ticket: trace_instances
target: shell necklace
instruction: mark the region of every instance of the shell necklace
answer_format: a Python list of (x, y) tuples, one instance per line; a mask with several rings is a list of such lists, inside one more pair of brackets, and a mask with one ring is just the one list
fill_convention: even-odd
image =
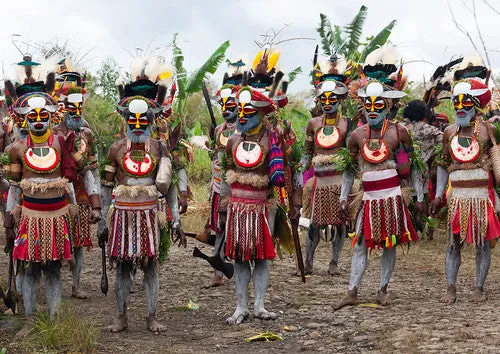
[(27, 167), (35, 171), (45, 173), (49, 173), (56, 169), (59, 165), (60, 161), (60, 157), (58, 152), (54, 149), (52, 147), (54, 136), (50, 132), (46, 141), (47, 141), (48, 146), (37, 147), (33, 147), (33, 142), (30, 134), (27, 138), (27, 144), (28, 148), (23, 156), (23, 160)]
[(127, 140), (127, 151), (123, 158), (123, 166), (126, 172), (132, 175), (137, 176), (144, 176), (148, 174), (153, 170), (154, 166), (153, 159), (149, 153), (150, 145), (149, 140), (145, 143), (144, 152), (144, 157), (139, 161), (134, 160), (131, 155), (131, 144), (130, 140)]
[(458, 126), (454, 135), (451, 139), (450, 146), (451, 155), (454, 160), (461, 163), (468, 163), (473, 162), (478, 159), (481, 153), (481, 149), (477, 136), (479, 132), (480, 128), (479, 122), (477, 119), (476, 121), (473, 134), (471, 137), (463, 136), (458, 135), (460, 128)]
[(361, 155), (367, 162), (375, 164), (381, 163), (385, 161), (390, 154), (390, 150), (389, 146), (387, 142), (383, 137), (387, 129), (388, 122), (385, 119), (381, 131), (380, 137), (372, 139), (370, 125), (366, 123), (366, 136), (361, 147)]

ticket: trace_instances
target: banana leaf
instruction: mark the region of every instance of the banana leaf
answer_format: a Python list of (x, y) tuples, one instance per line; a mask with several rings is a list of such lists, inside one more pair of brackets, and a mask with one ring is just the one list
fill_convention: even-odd
[(172, 43), (173, 47), (173, 64), (175, 68), (176, 72), (177, 92), (178, 90), (177, 97), (180, 100), (186, 98), (186, 71), (183, 65), (184, 57), (181, 49), (177, 45), (177, 39), (178, 33), (175, 33)]
[(331, 55), (331, 50), (333, 43), (333, 33), (331, 24), (328, 18), (325, 14), (320, 13), (320, 22), (319, 27), (315, 30), (319, 33), (321, 40), (322, 50), (325, 55)]
[(365, 22), (368, 10), (366, 6), (362, 5), (359, 10), (357, 14), (349, 24), (345, 26), (345, 32), (347, 35), (347, 45), (343, 52), (345, 56), (350, 58), (353, 54), (357, 52), (360, 43), (360, 39), (363, 31), (364, 22)]
[(288, 83), (291, 84), (295, 79), (297, 75), (297, 74), (302, 73), (302, 69), (301, 67), (297, 67), (297, 68), (291, 71), (288, 75), (289, 79)]
[(216, 49), (203, 65), (191, 74), (187, 80), (186, 85), (186, 93), (188, 94), (196, 92), (201, 91), (203, 82), (206, 78), (207, 73), (214, 74), (217, 69), (224, 59), (226, 50), (230, 46), (230, 42), (226, 41), (220, 46)]
[(363, 63), (366, 58), (366, 56), (374, 50), (386, 43), (391, 33), (393, 28), (397, 22), (396, 20), (392, 20), (389, 24), (376, 35), (365, 47), (362, 53), (359, 61)]

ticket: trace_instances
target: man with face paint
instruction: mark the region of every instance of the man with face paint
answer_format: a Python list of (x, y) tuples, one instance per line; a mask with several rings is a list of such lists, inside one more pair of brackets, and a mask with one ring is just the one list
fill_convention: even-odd
[[(207, 240), (210, 230), (214, 231), (216, 235), (213, 254), (214, 256), (219, 252), (223, 257), (224, 253), (223, 247), (226, 214), (225, 209), (229, 195), (229, 185), (222, 178), (222, 162), (225, 158), (226, 147), (227, 143), (236, 130), (237, 107), (236, 96), (241, 82), (242, 74), (245, 69), (244, 63), (241, 60), (231, 65), (224, 78), (224, 83), (216, 95), (219, 101), (224, 122), (216, 127), (214, 134), (212, 165), (212, 179), (210, 187), (210, 212), (206, 230), (203, 235), (197, 236), (198, 238)], [(203, 286), (207, 288), (224, 285), (224, 278), (222, 272), (215, 270), (212, 279)]]
[[(380, 287), (377, 293), (377, 302), (383, 305), (391, 304), (386, 290), (396, 262), (396, 246), (417, 240), (418, 236), (412, 224), (409, 212), (401, 193), (401, 181), (396, 168), (396, 153), (400, 146), (407, 151), (411, 151), (410, 133), (402, 126), (386, 119), (390, 100), (404, 97), (405, 93), (391, 88), (377, 81), (372, 81), (363, 89), (358, 89), (358, 96), (363, 100), (367, 124), (354, 130), (348, 144), (353, 160), (359, 161), (363, 191), (363, 199), (355, 221), (356, 229), (348, 294), (334, 307), (337, 310), (347, 305), (354, 305), (358, 303), (358, 290), (367, 265), (368, 249), (383, 248), (381, 259), (381, 278)], [(354, 173), (344, 171), (340, 201), (343, 218), (347, 219), (347, 198), (354, 180)], [(422, 211), (424, 207), (421, 177), (418, 171), (412, 171), (412, 181), (417, 194), (417, 209)]]
[(484, 287), (491, 261), (491, 249), (500, 234), (500, 223), (496, 214), (499, 208), (496, 201), (489, 151), (492, 145), (497, 143), (494, 128), (489, 122), (483, 120), (482, 111), (491, 99), (491, 91), (482, 82), (472, 79), (466, 79), (455, 83), (451, 91), (451, 95), (455, 110), (455, 123), (446, 128), (443, 135), (443, 151), (437, 174), (436, 199), (430, 204), (430, 213), (434, 215), (438, 212), (447, 183), (451, 184), (451, 196), (448, 200), (448, 225), (449, 245), (447, 249), (445, 266), (448, 285), (447, 292), (442, 301), (448, 303), (456, 302), (456, 287), (457, 277), (461, 261), (461, 249), (464, 244), (473, 244), (476, 248), (476, 279), (472, 299), (475, 303), (487, 300)]
[(334, 56), (328, 60), (321, 61), (315, 65), (314, 72), (318, 82), (315, 89), (316, 98), (320, 103), (323, 115), (309, 120), (306, 130), (305, 155), (302, 159), (303, 169), (308, 170), (312, 165), (314, 169), (314, 182), (311, 203), (311, 221), (306, 239), (306, 249), (305, 274), (312, 274), (314, 255), (317, 246), (320, 240), (320, 229), (331, 225), (333, 229), (332, 236), (332, 255), (328, 271), (330, 275), (338, 274), (338, 262), (347, 233), (345, 223), (340, 219), (339, 210), (339, 201), (342, 179), (342, 172), (337, 171), (335, 165), (337, 157), (336, 153), (345, 146), (347, 134), (347, 122), (338, 110), (341, 100), (346, 98), (348, 90), (344, 83), (347, 78), (343, 75), (347, 68), (346, 62)]
[[(100, 180), (96, 156), (94, 148), (94, 137), (91, 130), (83, 125), (82, 110), (86, 93), (83, 86), (84, 82), (80, 73), (67, 71), (59, 75), (57, 83), (61, 86), (56, 88), (56, 92), (60, 91), (58, 104), (62, 105), (63, 121), (53, 130), (56, 135), (64, 136), (72, 147), (72, 154), (77, 163), (78, 171), (77, 179), (73, 182), (79, 211), (79, 218), (73, 227), (72, 238), (73, 252), (72, 273), (73, 283), (71, 296), (82, 300), (90, 297), (80, 287), (80, 278), (84, 260), (83, 255), (84, 247), (92, 248), (91, 229), (91, 220), (100, 215), (101, 208), (100, 203)], [(71, 67), (66, 59), (66, 67)]]
[[(125, 330), (128, 326), (127, 306), (132, 284), (131, 274), (136, 266), (140, 267), (144, 273), (144, 286), (148, 312), (146, 320), (147, 330), (154, 332), (162, 332), (167, 329), (156, 320), (156, 312), (159, 293), (158, 266), (160, 231), (166, 224), (165, 214), (158, 210), (158, 196), (167, 194), (170, 187), (172, 168), (166, 145), (162, 142), (151, 137), (152, 130), (151, 126), (163, 110), (160, 103), (164, 101), (167, 89), (172, 80), (172, 71), (161, 58), (140, 57), (130, 66), (134, 69), (131, 74), (134, 81), (119, 89), (121, 99), (117, 107), (125, 122), (125, 137), (114, 143), (110, 148), (101, 188), (101, 197), (103, 208), (103, 216), (109, 213), (109, 256), (112, 264), (116, 267), (115, 292), (118, 314), (118, 318), (115, 323), (107, 327), (108, 331), (117, 332)], [(108, 229), (102, 221), (99, 225), (99, 242), (105, 242), (108, 233)], [(178, 235), (179, 245), (186, 247), (186, 240), (183, 233)], [(114, 188), (115, 205), (108, 210)]]
[(271, 136), (272, 132), (262, 121), (264, 115), (272, 112), (276, 107), (271, 99), (254, 89), (244, 85), (238, 92), (236, 97), (238, 101), (238, 116), (236, 122), (237, 132), (230, 137), (226, 147), (226, 180), (230, 187), (230, 197), (227, 209), (226, 238), (225, 255), (234, 260), (234, 271), (236, 291), (236, 308), (234, 314), (226, 320), (228, 324), (239, 324), (250, 315), (247, 306), (247, 295), (251, 274), (250, 261), (254, 262), (253, 276), (254, 294), (254, 317), (267, 320), (276, 318), (276, 314), (265, 309), (264, 304), (264, 297), (269, 278), (269, 259), (275, 258), (275, 252), (272, 240), (276, 208), (271, 201), (273, 194), (273, 187), (268, 176), (268, 168)]
[[(10, 242), (15, 237), (13, 256), (14, 260), (28, 262), (25, 268), (22, 289), (26, 317), (31, 317), (35, 309), (39, 288), (41, 273), (45, 273), (45, 289), (49, 315), (53, 318), (59, 304), (61, 295), (61, 261), (71, 259), (70, 224), (69, 207), (67, 203), (67, 193), (74, 202), (74, 194), (65, 176), (67, 172), (71, 175), (70, 170), (76, 168), (76, 164), (65, 147), (64, 139), (56, 136), (50, 130), (50, 123), (52, 116), (59, 108), (56, 101), (48, 94), (41, 92), (31, 92), (14, 99), (13, 111), (27, 122), (29, 134), (27, 138), (18, 141), (9, 147), (10, 167), (9, 165), (10, 185), (7, 206), (7, 215), (4, 222), (7, 238)], [(49, 75), (48, 83), (43, 86), (48, 91), (52, 91), (53, 85)], [(18, 225), (17, 237), (13, 230)], [(14, 218), (20, 221), (15, 225)]]

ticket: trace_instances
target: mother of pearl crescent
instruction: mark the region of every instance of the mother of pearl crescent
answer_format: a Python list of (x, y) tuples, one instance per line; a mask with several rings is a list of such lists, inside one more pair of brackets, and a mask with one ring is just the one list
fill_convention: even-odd
[(262, 149), (258, 143), (254, 142), (243, 141), (239, 143), (237, 147), (234, 151), (233, 156), (236, 163), (240, 166), (245, 168), (249, 168), (257, 166), (261, 162), (263, 158), (263, 154)]
[(219, 137), (219, 143), (222, 145), (220, 146), (226, 147), (228, 141), (231, 136), (234, 132), (234, 130), (231, 129), (222, 131)]
[(360, 151), (363, 158), (368, 162), (377, 164), (382, 162), (386, 160), (390, 153), (390, 149), (388, 144), (385, 140), (381, 139), (365, 139), (363, 143)]
[(451, 155), (454, 160), (461, 163), (468, 163), (477, 160), (480, 155), (481, 151), (480, 145), (475, 137), (464, 137), (454, 136), (451, 141), (450, 145)]
[(29, 147), (24, 155), (24, 161), (27, 166), (35, 170), (40, 171), (49, 172), (58, 166), (60, 160), (59, 155), (57, 151), (51, 147), (47, 147), (35, 148)]
[(340, 133), (338, 129), (334, 126), (324, 126), (316, 132), (315, 139), (316, 144), (320, 147), (324, 149), (329, 149), (337, 145), (340, 140)]
[(126, 171), (127, 172), (132, 175), (142, 176), (146, 175), (152, 171), (154, 167), (153, 159), (148, 152), (144, 152), (144, 156), (142, 161), (134, 161), (129, 150), (128, 152), (124, 155), (123, 162), (123, 166)]

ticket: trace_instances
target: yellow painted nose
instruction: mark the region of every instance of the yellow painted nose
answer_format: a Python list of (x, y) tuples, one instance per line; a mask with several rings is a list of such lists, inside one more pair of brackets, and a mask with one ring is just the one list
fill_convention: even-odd
[(457, 109), (463, 109), (463, 99), (464, 95), (463, 94), (459, 94), (458, 98), (459, 104), (458, 103)]
[(140, 115), (139, 113), (135, 113), (136, 121), (135, 128), (138, 129), (140, 128), (139, 119)]

